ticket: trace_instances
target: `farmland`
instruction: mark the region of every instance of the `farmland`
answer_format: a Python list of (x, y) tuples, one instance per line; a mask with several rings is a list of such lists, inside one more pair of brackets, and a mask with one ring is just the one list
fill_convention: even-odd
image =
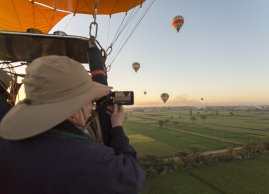
[(177, 172), (160, 176), (148, 177), (145, 185), (141, 194), (173, 194), (177, 193), (184, 194), (224, 194), (222, 193), (231, 194), (269, 194), (269, 155), (265, 155), (254, 159), (246, 160), (238, 160), (230, 162), (225, 162), (201, 168), (197, 168), (187, 169)]
[[(201, 151), (210, 151), (243, 146), (250, 142), (254, 142), (260, 145), (269, 135), (269, 109), (260, 110), (254, 109), (239, 109), (236, 107), (212, 107), (206, 110), (189, 107), (168, 107), (164, 108), (140, 108), (127, 110), (124, 126), (131, 143), (137, 150), (139, 158), (150, 155), (154, 155), (160, 157), (171, 157), (180, 152), (189, 152), (190, 146), (196, 146)], [(253, 159), (237, 160), (217, 163), (196, 168), (188, 168), (172, 173), (161, 175), (148, 176), (142, 194), (159, 194), (181, 193), (185, 194), (192, 193), (205, 193), (210, 194), (225, 193), (229, 194), (238, 193), (251, 193), (264, 194), (269, 193), (269, 154), (264, 154)]]
[[(188, 151), (189, 145), (196, 145), (201, 151), (221, 149), (240, 146), (252, 141), (259, 143), (269, 136), (269, 110), (265, 111), (257, 110), (231, 110), (227, 108), (223, 110), (219, 108), (207, 111), (191, 108), (192, 112), (190, 116), (190, 108), (146, 108), (148, 109), (128, 110), (124, 125), (126, 132), (132, 145), (137, 149), (139, 157), (151, 154), (157, 155), (161, 157), (171, 156), (176, 153), (182, 151)], [(206, 119), (200, 119), (205, 114)], [(164, 122), (161, 127), (160, 122)]]

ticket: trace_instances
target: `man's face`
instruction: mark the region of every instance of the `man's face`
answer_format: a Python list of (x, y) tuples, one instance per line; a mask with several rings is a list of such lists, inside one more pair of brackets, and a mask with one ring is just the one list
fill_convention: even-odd
[(70, 117), (69, 120), (70, 122), (79, 127), (84, 128), (91, 118), (92, 114), (92, 110), (96, 107), (94, 107), (94, 103), (90, 102), (83, 107), (77, 112)]

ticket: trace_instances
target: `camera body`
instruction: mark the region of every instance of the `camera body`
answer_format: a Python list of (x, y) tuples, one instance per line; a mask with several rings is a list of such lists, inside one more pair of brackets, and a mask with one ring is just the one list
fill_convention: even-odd
[(119, 105), (133, 105), (134, 103), (134, 95), (133, 91), (115, 91), (113, 92), (112, 92), (108, 95), (102, 98), (97, 102), (98, 104), (103, 103), (107, 104), (108, 105), (118, 104)]

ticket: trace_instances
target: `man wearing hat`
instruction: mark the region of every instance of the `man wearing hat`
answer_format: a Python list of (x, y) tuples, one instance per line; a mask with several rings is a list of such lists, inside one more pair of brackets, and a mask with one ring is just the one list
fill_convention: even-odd
[(10, 94), (8, 93), (7, 88), (9, 87), (10, 83), (12, 80), (11, 76), (8, 75), (4, 70), (0, 69), (0, 121), (1, 121), (5, 114), (11, 109), (12, 105), (7, 102), (8, 98)]
[(91, 141), (84, 132), (84, 128), (90, 119), (93, 103), (102, 97), (108, 95), (112, 88), (93, 81), (81, 64), (65, 56), (47, 56), (36, 59), (26, 70), (26, 75), (23, 81), (25, 88), (26, 98), (23, 103), (17, 105), (10, 110), (3, 119), (0, 124), (0, 193), (41, 194), (87, 194), (133, 194), (138, 193), (144, 183), (144, 172), (136, 158), (136, 152), (129, 142), (122, 128), (124, 113), (123, 107), (118, 105), (108, 107), (108, 113), (111, 117), (111, 142), (110, 147)]

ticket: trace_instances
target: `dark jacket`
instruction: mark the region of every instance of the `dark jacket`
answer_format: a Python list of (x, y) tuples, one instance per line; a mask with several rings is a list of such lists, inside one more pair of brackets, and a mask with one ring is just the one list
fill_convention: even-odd
[(12, 107), (8, 102), (7, 104), (7, 102), (4, 98), (3, 100), (0, 96), (0, 122), (5, 115)]
[(136, 158), (136, 151), (129, 145), (127, 137), (124, 134), (122, 127), (116, 127), (112, 129), (112, 136), (111, 147), (96, 143), (90, 140), (74, 126), (70, 122), (66, 122), (58, 127), (35, 137), (16, 141), (11, 141), (0, 139), (0, 194), (137, 194), (143, 185), (144, 179), (144, 173)]

